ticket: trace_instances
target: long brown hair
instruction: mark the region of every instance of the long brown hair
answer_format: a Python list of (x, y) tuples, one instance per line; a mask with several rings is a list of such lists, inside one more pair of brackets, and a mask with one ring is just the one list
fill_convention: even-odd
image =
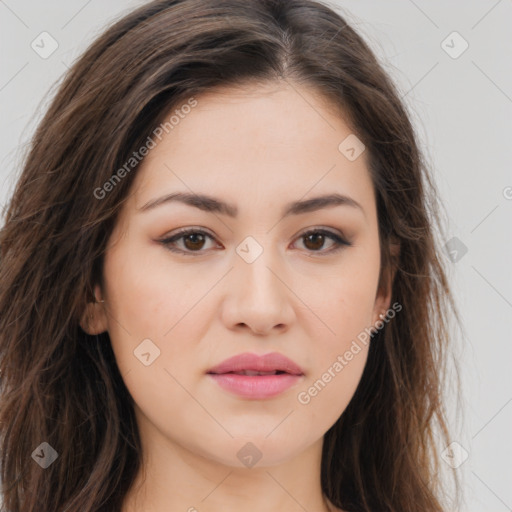
[[(118, 370), (107, 333), (92, 337), (79, 328), (80, 317), (93, 296), (93, 285), (102, 281), (102, 257), (118, 213), (128, 195), (138, 165), (127, 171), (126, 162), (145, 142), (169, 110), (218, 87), (279, 81), (312, 87), (347, 119), (367, 148), (376, 195), (381, 247), (381, 285), (392, 284), (392, 300), (400, 303), (404, 309), (374, 336), (361, 382), (345, 412), (325, 435), (321, 471), (322, 489), (335, 506), (351, 511), (437, 512), (445, 510), (438, 449), (450, 443), (443, 401), (443, 376), (448, 354), (450, 310), (458, 319), (434, 227), (443, 230), (435, 188), (400, 94), (363, 39), (349, 26), (343, 17), (324, 4), (309, 0), (159, 0), (144, 5), (109, 27), (70, 68), (32, 140), (0, 232), (0, 441), (4, 512), (118, 511), (141, 465), (141, 446), (131, 397)], [(55, 462), (44, 469), (35, 462), (39, 450), (48, 450), (47, 443), (59, 454)], [(110, 187), (103, 186), (125, 165), (125, 174)]]

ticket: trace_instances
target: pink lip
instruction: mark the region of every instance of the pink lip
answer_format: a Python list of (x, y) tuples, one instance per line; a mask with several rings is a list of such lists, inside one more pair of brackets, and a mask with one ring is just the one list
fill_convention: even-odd
[[(301, 368), (291, 360), (281, 354), (274, 352), (261, 356), (250, 353), (244, 353), (228, 359), (206, 372), (213, 379), (225, 390), (246, 398), (259, 399), (269, 398), (280, 394), (298, 382), (304, 374)], [(263, 372), (278, 371), (283, 373), (272, 375), (260, 375), (254, 376), (232, 373), (244, 371)]]

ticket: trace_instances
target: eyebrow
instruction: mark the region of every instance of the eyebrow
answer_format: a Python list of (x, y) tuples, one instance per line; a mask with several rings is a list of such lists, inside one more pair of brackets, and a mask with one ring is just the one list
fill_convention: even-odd
[[(217, 213), (225, 215), (233, 218), (238, 216), (238, 209), (235, 205), (226, 202), (214, 197), (203, 194), (178, 192), (174, 192), (151, 200), (138, 209), (142, 213), (162, 205), (174, 202), (179, 202), (197, 208), (206, 212)], [(348, 196), (336, 193), (332, 193), (305, 200), (294, 201), (284, 206), (281, 216), (284, 217), (301, 214), (319, 210), (325, 208), (339, 206), (348, 206), (359, 210), (364, 214), (364, 210), (362, 206), (352, 198)]]

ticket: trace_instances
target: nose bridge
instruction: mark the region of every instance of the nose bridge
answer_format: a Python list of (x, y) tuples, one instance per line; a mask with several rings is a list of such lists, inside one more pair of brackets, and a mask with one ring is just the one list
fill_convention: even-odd
[(267, 236), (264, 241), (260, 242), (253, 237), (247, 237), (236, 249), (237, 253), (233, 273), (234, 285), (229, 293), (231, 305), (228, 309), (229, 313), (226, 318), (233, 325), (245, 324), (254, 331), (262, 334), (270, 330), (275, 326), (283, 327), (292, 321), (293, 313), (293, 308), (290, 302), (290, 293), (286, 285), (286, 278), (283, 273), (277, 250), (269, 246), (271, 237)]
[(237, 248), (238, 260), (236, 264), (238, 268), (238, 276), (242, 281), (244, 295), (248, 295), (265, 300), (274, 300), (281, 296), (282, 292), (281, 288), (283, 284), (275, 275), (280, 267), (276, 250), (270, 246), (271, 237), (267, 236), (264, 241), (259, 241), (249, 235)]

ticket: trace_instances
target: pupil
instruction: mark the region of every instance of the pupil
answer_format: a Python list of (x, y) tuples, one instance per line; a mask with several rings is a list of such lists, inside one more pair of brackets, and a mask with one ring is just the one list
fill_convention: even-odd
[[(313, 239), (313, 243), (314, 247), (311, 248), (317, 249), (321, 248), (323, 244), (324, 241), (323, 238), (324, 235), (320, 233), (315, 233), (307, 236), (306, 238), (308, 241), (312, 239)], [(317, 242), (320, 241), (320, 243), (314, 244), (315, 238)]]
[[(190, 234), (185, 237), (185, 245), (190, 249), (196, 249), (201, 248), (201, 243), (204, 242), (204, 237), (202, 234), (196, 233), (194, 234)], [(192, 240), (192, 247), (189, 246), (189, 243), (187, 246), (187, 241), (189, 241)], [(199, 238), (199, 241), (196, 239)]]

